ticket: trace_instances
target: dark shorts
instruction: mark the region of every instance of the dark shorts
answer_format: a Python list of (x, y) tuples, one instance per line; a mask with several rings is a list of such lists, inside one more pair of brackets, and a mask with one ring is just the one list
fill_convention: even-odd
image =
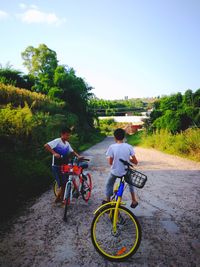
[(59, 187), (63, 186), (67, 181), (68, 180), (68, 176), (67, 174), (63, 174), (62, 175), (60, 166), (54, 165), (52, 167), (52, 171), (54, 178), (57, 182), (58, 186)]

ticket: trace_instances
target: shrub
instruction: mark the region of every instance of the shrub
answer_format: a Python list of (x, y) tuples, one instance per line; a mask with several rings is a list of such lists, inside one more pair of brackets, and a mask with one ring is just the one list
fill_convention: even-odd
[(57, 102), (52, 100), (48, 97), (43, 94), (29, 91), (30, 90), (22, 89), (9, 85), (7, 85), (0, 83), (0, 104), (4, 104), (5, 105), (10, 103), (12, 106), (16, 107), (20, 106), (24, 108), (25, 102), (29, 105), (28, 106), (33, 108), (33, 110), (40, 110), (47, 111), (51, 113), (55, 113), (59, 111), (61, 112), (64, 106), (64, 102)]

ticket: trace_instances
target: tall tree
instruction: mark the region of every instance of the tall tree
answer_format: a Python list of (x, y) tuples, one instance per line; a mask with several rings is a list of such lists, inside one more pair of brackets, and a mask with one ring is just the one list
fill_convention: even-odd
[(40, 44), (37, 49), (32, 46), (28, 46), (21, 54), (24, 61), (23, 65), (28, 69), (30, 75), (33, 75), (36, 79), (36, 81), (35, 90), (47, 94), (50, 89), (50, 88), (54, 86), (54, 72), (58, 65), (57, 55), (56, 52), (50, 49), (44, 44)]

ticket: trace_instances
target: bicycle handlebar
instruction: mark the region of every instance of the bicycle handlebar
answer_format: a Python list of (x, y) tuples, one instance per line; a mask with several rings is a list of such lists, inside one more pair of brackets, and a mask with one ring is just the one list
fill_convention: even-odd
[(80, 158), (79, 158), (75, 156), (75, 157), (70, 160), (69, 162), (74, 165), (75, 164), (79, 163), (80, 162), (87, 162), (85, 161), (89, 162), (91, 160), (87, 158), (82, 157)]
[(78, 161), (90, 161), (90, 159), (86, 158), (80, 158), (82, 159), (78, 159)]
[(119, 161), (121, 161), (125, 166), (132, 167), (133, 169), (133, 165), (129, 163), (129, 162), (122, 159), (119, 159)]

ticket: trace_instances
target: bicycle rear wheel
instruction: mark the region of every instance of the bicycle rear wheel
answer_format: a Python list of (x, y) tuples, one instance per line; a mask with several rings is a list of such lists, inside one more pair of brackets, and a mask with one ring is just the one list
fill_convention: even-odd
[(57, 181), (55, 179), (53, 186), (54, 195), (57, 197), (58, 195), (59, 189)]
[(68, 207), (70, 203), (71, 186), (71, 183), (67, 183), (66, 186), (67, 186), (66, 191), (64, 195), (64, 201), (65, 205), (64, 212), (63, 220), (66, 221), (67, 221), (67, 213)]
[(113, 230), (113, 215), (115, 210), (115, 206), (109, 205), (111, 206), (106, 206), (99, 210), (99, 211), (95, 216), (92, 222), (91, 229), (91, 234), (92, 242), (94, 246), (98, 253), (99, 253), (108, 260), (113, 261), (119, 262), (124, 260), (128, 258), (134, 254), (137, 250), (140, 244), (141, 238), (141, 228), (139, 223), (137, 219), (133, 213), (129, 210), (123, 206), (119, 206), (117, 224), (117, 229), (115, 233)]
[(92, 187), (92, 181), (91, 176), (88, 172), (85, 176), (85, 174), (82, 174), (83, 181), (81, 187), (81, 194), (84, 201), (85, 199), (86, 203), (89, 199), (91, 195)]

